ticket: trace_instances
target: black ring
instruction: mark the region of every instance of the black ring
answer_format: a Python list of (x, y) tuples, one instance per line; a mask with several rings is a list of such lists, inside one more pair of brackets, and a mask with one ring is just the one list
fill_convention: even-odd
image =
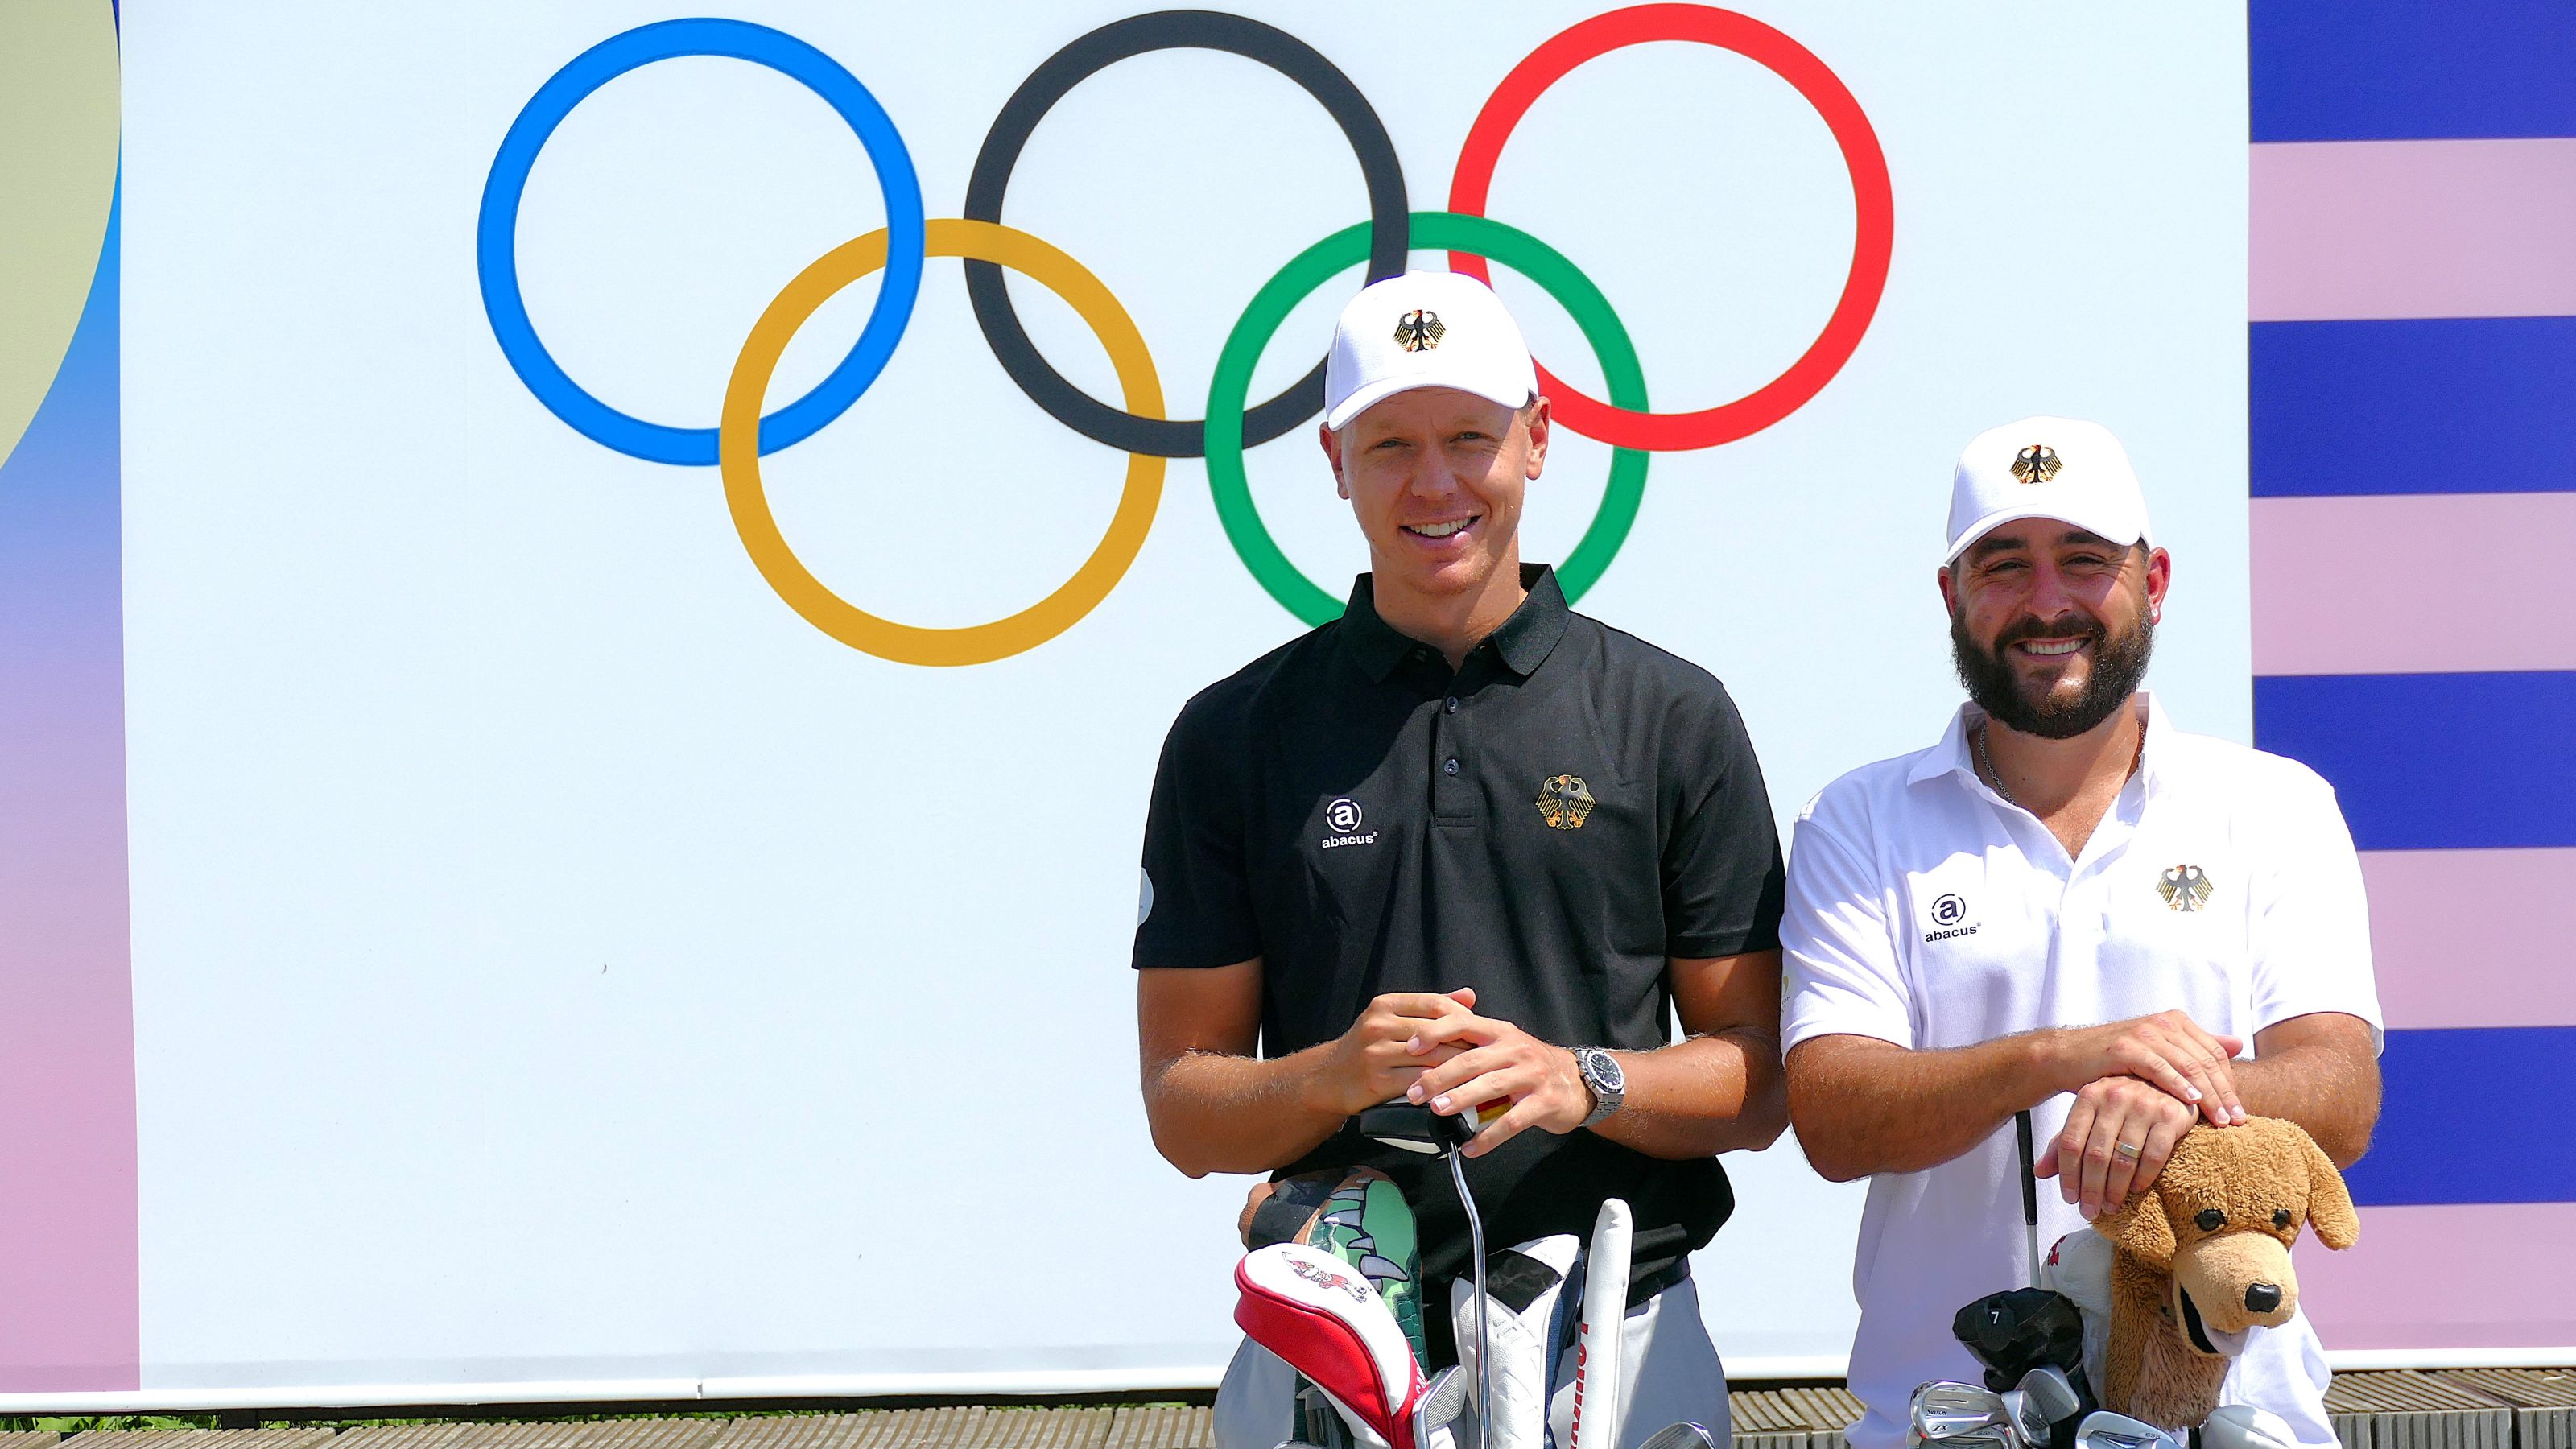
[[(1399, 159), (1382, 121), (1351, 80), (1318, 51), (1283, 31), (1246, 17), (1213, 11), (1175, 10), (1133, 16), (1101, 27), (1064, 46), (1034, 71), (1001, 109), (976, 158), (962, 211), (966, 219), (998, 224), (1009, 177), (1037, 124), (1076, 84), (1121, 60), (1160, 49), (1199, 48), (1233, 53), (1268, 66), (1307, 90), (1341, 128), (1358, 158), (1368, 194), (1372, 230), (1368, 281), (1382, 280), (1405, 270), (1408, 247), (1408, 204)], [(1056, 420), (1087, 437), (1123, 451), (1170, 458), (1205, 455), (1204, 420), (1147, 419), (1100, 402), (1068, 382), (1036, 349), (1013, 309), (999, 265), (969, 259), (963, 268), (976, 319), (997, 360), (1022, 391)], [(1280, 437), (1322, 410), (1325, 364), (1321, 359), (1306, 376), (1245, 415), (1246, 446)]]

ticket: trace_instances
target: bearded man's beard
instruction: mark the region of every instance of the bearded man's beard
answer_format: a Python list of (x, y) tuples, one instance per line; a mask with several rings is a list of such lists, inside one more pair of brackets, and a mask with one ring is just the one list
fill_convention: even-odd
[[(2005, 629), (1991, 650), (1977, 644), (1967, 633), (1962, 612), (1953, 611), (1951, 630), (1954, 666), (1971, 699), (1990, 717), (2015, 731), (2048, 739), (2066, 739), (2085, 733), (2109, 718), (2137, 690), (2147, 671), (2153, 647), (2154, 622), (2143, 612), (2132, 627), (2114, 636), (2089, 618), (2046, 623), (2027, 619)], [(2059, 699), (2053, 689), (2036, 702), (2026, 699), (2017, 686), (2006, 650), (2023, 640), (2078, 638), (2092, 642), (2096, 653), (2084, 686), (2072, 699)]]

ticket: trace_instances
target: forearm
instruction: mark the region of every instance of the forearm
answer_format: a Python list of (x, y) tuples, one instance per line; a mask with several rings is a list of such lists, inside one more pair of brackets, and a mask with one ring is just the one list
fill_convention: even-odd
[(1954, 1049), (1916, 1050), (1869, 1038), (1830, 1035), (1803, 1042), (1791, 1051), (1786, 1077), (1788, 1114), (1810, 1163), (1829, 1180), (1844, 1181), (1876, 1173), (1921, 1171), (1958, 1157), (1984, 1141), (2011, 1116), (2067, 1088), (2051, 1045), (2055, 1032), (2031, 1032)]
[(2249, 1114), (2286, 1119), (2300, 1125), (2338, 1167), (2348, 1168), (2366, 1152), (2380, 1107), (2381, 1085), (2376, 1060), (2319, 1043), (2297, 1045), (2232, 1064), (2243, 1104)]
[(1697, 1037), (1647, 1052), (1616, 1052), (1627, 1081), (1623, 1108), (1590, 1130), (1652, 1157), (1675, 1160), (1703, 1157), (1735, 1149), (1761, 1150), (1777, 1139), (1788, 1119), (1777, 1041), (1750, 1030), (1730, 1030)]
[(1330, 1046), (1326, 1044), (1273, 1060), (1204, 1051), (1188, 1051), (1146, 1070), (1143, 1093), (1153, 1140), (1161, 1154), (1192, 1178), (1213, 1173), (1262, 1173), (1292, 1163), (1333, 1135), (1346, 1115), (1317, 1088)]

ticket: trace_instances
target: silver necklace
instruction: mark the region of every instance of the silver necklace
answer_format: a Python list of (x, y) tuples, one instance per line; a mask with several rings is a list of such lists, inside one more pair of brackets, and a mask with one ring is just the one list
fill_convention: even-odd
[[(1987, 750), (1986, 741), (1988, 726), (1981, 722), (1976, 731), (1975, 748), (1978, 761), (2002, 798), (2017, 808), (2023, 808), (2003, 781), (1999, 772), (1993, 764)], [(2138, 742), (2128, 774), (2134, 775), (2142, 763), (2143, 751), (2143, 727), (2141, 725)]]
[(1986, 740), (1988, 727), (1981, 722), (1977, 729), (1975, 744), (1977, 758), (1998, 792), (2007, 802), (2019, 808), (2019, 803), (2002, 780), (1999, 771), (1995, 768), (1987, 751)]

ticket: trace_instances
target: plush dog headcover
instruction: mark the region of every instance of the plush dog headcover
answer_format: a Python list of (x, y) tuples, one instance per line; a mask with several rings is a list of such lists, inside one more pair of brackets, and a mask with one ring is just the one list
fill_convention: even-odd
[(2103, 1406), (2171, 1429), (2197, 1427), (2215, 1407), (2228, 1363), (2250, 1328), (2284, 1325), (2298, 1306), (2290, 1249), (2304, 1221), (2329, 1249), (2349, 1248), (2359, 1237), (2359, 1218), (2337, 1168), (2298, 1125), (2284, 1119), (2253, 1118), (2239, 1127), (2197, 1126), (2184, 1136), (2153, 1186), (2093, 1225), (2114, 1244), (2112, 1321), (2104, 1371)]

